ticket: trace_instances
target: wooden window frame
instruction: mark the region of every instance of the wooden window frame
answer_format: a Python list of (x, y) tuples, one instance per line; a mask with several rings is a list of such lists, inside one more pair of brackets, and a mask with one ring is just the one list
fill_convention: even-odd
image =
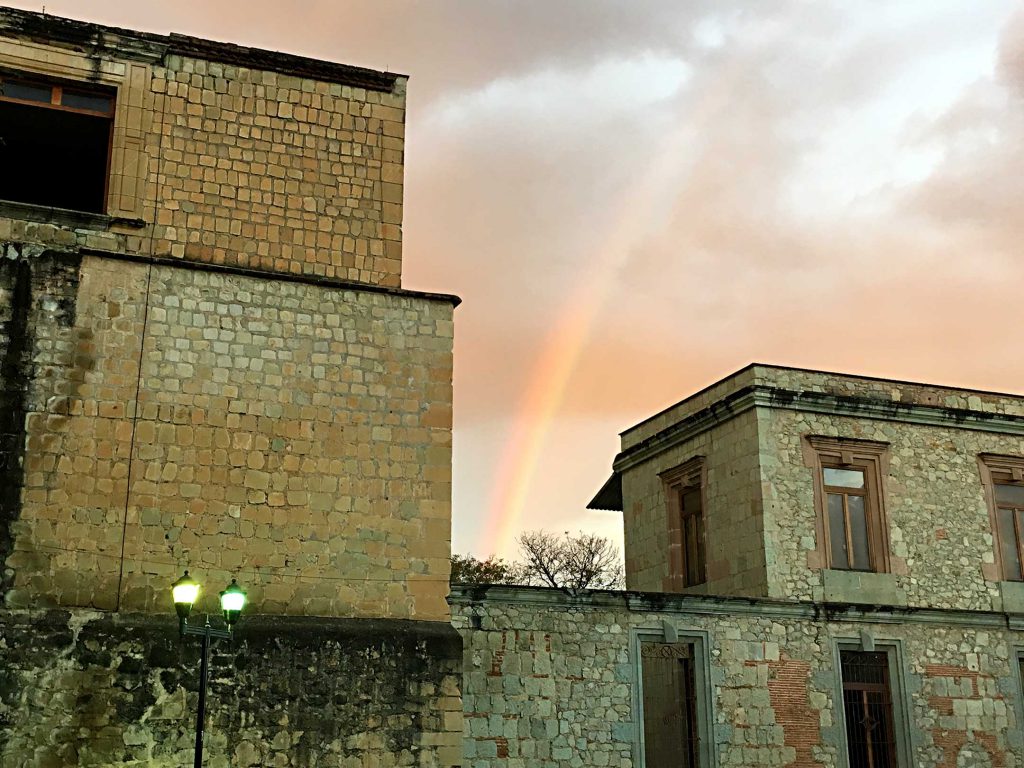
[[(117, 89), (110, 86), (98, 86), (87, 83), (49, 79), (27, 73), (0, 68), (0, 102), (10, 103), (39, 108), (103, 118), (108, 121), (107, 132), (106, 160), (104, 170), (102, 201), (102, 214), (107, 214), (110, 208), (110, 194), (112, 163), (114, 151), (114, 130), (117, 105)], [(62, 104), (64, 88), (109, 97), (110, 101), (110, 109), (103, 111), (70, 107)], [(10, 97), (3, 94), (3, 84), (6, 80), (51, 89), (50, 103)]]
[(828, 508), (828, 491), (824, 481), (824, 469), (830, 468), (862, 470), (865, 477), (865, 515), (867, 530), (869, 570), (839, 568), (844, 571), (886, 573), (892, 572), (891, 562), (888, 518), (885, 505), (884, 479), (888, 472), (888, 460), (889, 444), (850, 438), (809, 435), (805, 439), (812, 452), (814, 477), (814, 498), (816, 522), (816, 547), (812, 561), (818, 568), (833, 569)]
[[(991, 580), (1020, 582), (1024, 579), (1007, 579), (1002, 559), (995, 486), (1001, 484), (1024, 485), (1024, 457), (984, 453), (978, 456), (979, 466), (993, 540), (995, 571), (987, 576), (994, 576)], [(1016, 532), (1017, 536), (1016, 546), (1024, 570), (1024, 531), (1017, 516), (1015, 515)]]
[[(708, 580), (707, 563), (708, 544), (707, 540), (706, 465), (704, 456), (697, 456), (672, 469), (660, 473), (666, 501), (667, 522), (669, 547), (668, 551), (669, 573), (665, 581), (665, 590), (671, 592), (679, 592), (689, 588), (706, 584)], [(702, 540), (698, 542), (702, 556), (702, 581), (688, 583), (684, 551), (683, 513), (681, 499), (683, 492), (693, 488), (700, 488), (702, 527)]]
[[(25, 73), (0, 69), (0, 101), (81, 114), (103, 117), (113, 120), (116, 110), (116, 93), (109, 87), (99, 87), (85, 83), (51, 80)], [(110, 109), (102, 111), (73, 107), (62, 104), (64, 88), (110, 98)], [(13, 82), (50, 89), (51, 97), (49, 102), (20, 99), (6, 95), (3, 90), (3, 82)]]
[(164, 108), (164, 97), (151, 91), (152, 67), (161, 63), (158, 55), (151, 60), (99, 61), (94, 54), (27, 40), (11, 41), (0, 53), (0, 69), (11, 78), (26, 82), (59, 82), (68, 87), (80, 88), (84, 91), (106, 89), (114, 94), (111, 147), (108, 155), (107, 188), (104, 210), (105, 215), (152, 223), (157, 213), (150, 195), (150, 167), (153, 161), (147, 139), (154, 130), (153, 122)]

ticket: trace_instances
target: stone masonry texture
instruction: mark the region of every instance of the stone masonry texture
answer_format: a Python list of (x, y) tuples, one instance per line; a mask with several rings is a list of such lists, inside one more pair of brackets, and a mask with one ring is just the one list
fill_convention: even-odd
[[(622, 480), (627, 587), (662, 591), (669, 567), (664, 538), (668, 525), (666, 491), (658, 475), (697, 456), (705, 456), (708, 583), (689, 591), (816, 601), (836, 598), (835, 590), (826, 593), (826, 578), (838, 575), (823, 568), (817, 537), (813, 462), (809, 462), (807, 436), (846, 438), (883, 444), (886, 458), (882, 480), (891, 568), (872, 582), (901, 605), (1003, 611), (1003, 584), (994, 565), (995, 543), (979, 458), (983, 453), (1024, 457), (1024, 399), (1005, 395), (756, 365), (735, 374), (624, 433), (623, 450), (615, 464)], [(841, 600), (861, 601), (866, 593), (839, 588)]]
[(6, 601), (11, 606), (61, 605), (130, 610), (170, 610), (168, 584), (187, 566), (215, 585), (237, 576), (248, 584), (250, 599), (266, 613), (444, 619), (450, 533), (451, 305), (444, 302), (88, 257), (72, 270), (61, 253), (3, 259), (0, 268), (13, 292), (26, 268), (33, 275), (31, 296), (13, 309), (26, 319), (6, 323), (21, 364), (10, 363), (6, 391), (22, 388), (26, 451), (20, 508), (3, 513), (8, 544)]
[(251, 52), (249, 67), (237, 62), (239, 49), (230, 45), (217, 48), (220, 60), (198, 59), (182, 41), (42, 17), (0, 8), (0, 64), (6, 68), (68, 78), (95, 81), (118, 88), (108, 210), (114, 217), (88, 226), (63, 220), (56, 214), (36, 223), (0, 210), (0, 240), (32, 241), (65, 247), (78, 246), (271, 271), (313, 275), (397, 287), (400, 283), (405, 100), (405, 77), (381, 76), (373, 86), (355, 85), (360, 78), (339, 77), (340, 82), (258, 68), (273, 54)]
[(831, 612), (819, 604), (634, 593), (588, 593), (575, 596), (552, 590), (502, 587), (462, 587), (452, 590), (453, 621), (464, 639), (465, 768), (581, 768), (586, 766), (639, 767), (640, 714), (635, 705), (639, 675), (635, 637), (664, 642), (666, 625), (682, 640), (699, 635), (705, 638), (710, 710), (707, 714), (714, 766), (788, 766), (833, 768), (846, 765), (836, 647), (862, 647), (867, 637), (876, 649), (893, 648), (899, 679), (893, 688), (906, 765), (956, 768), (1021, 765), (1024, 757), (1021, 721), (1024, 711), (1015, 658), (1023, 635), (998, 614), (974, 612), (916, 615), (838, 609)]
[(212, 586), (237, 576), (250, 587), (250, 599), (266, 613), (445, 619), (450, 529), (453, 299), (400, 289), (405, 77), (190, 38), (139, 33), (0, 8), (0, 66), (36, 77), (88, 80), (117, 90), (107, 215), (85, 214), (0, 202), (0, 395), (3, 414), (0, 424), (0, 594), (11, 607), (55, 605), (131, 611), (169, 610), (168, 583), (186, 566)]
[(404, 290), (400, 283), (406, 77), (175, 35), (153, 36), (0, 7), (0, 69), (29, 78), (99, 85), (116, 94), (105, 212), (63, 211), (12, 200), (0, 201), (0, 768), (133, 765), (179, 766), (192, 763), (199, 647), (194, 637), (179, 641), (169, 587), (185, 568), (204, 585), (193, 615), (217, 614), (217, 592), (235, 577), (248, 593), (248, 606), (232, 640), (213, 644), (205, 765), (453, 768), (461, 763), (461, 639), (448, 622), (451, 491), (453, 311), (457, 298)]
[[(213, 641), (206, 736), (206, 765), (260, 768), (296, 766), (446, 768), (460, 763), (461, 719), (459, 691), (460, 639), (449, 624), (417, 621), (262, 618), (241, 623), (233, 640)], [(192, 764), (198, 679), (198, 643), (179, 641), (173, 617), (55, 610), (47, 612), (0, 611), (0, 767), (5, 768), (62, 768), (66, 766), (147, 766), (169, 768)]]

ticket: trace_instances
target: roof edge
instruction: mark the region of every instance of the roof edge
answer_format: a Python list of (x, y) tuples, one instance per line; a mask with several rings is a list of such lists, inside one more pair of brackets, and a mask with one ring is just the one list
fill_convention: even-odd
[(974, 388), (956, 385), (939, 384), (913, 380), (893, 378), (802, 367), (753, 361), (705, 386), (693, 393), (647, 417), (619, 433), (622, 437), (682, 405), (704, 394), (710, 390), (755, 368), (832, 376), (843, 378), (931, 388), (935, 389), (1017, 399), (1024, 399), (1024, 393), (1020, 393)]
[[(407, 75), (387, 72), (298, 55), (222, 42), (176, 33), (162, 34), (133, 30), (4, 6), (0, 6), (0, 33), (40, 41), (55, 41), (93, 51), (116, 50), (122, 57), (156, 61), (164, 60), (167, 55), (183, 55), (256, 70), (273, 72), (391, 93), (400, 79), (407, 79)], [(112, 36), (144, 45), (133, 48), (115, 45)]]
[[(273, 280), (314, 285), (319, 287), (368, 293), (380, 293), (407, 298), (415, 298), (452, 304), (453, 308), (461, 305), (462, 299), (458, 295), (415, 290), (305, 274), (287, 273), (194, 261), (183, 259), (160, 257), (89, 248), (81, 248), (76, 250), (83, 255), (197, 271), (205, 271), (264, 280)], [(48, 248), (45, 250), (61, 250), (54, 248)]]

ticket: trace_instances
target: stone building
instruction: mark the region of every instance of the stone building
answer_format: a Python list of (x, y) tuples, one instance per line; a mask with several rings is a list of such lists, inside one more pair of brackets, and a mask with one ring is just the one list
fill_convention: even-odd
[(0, 765), (191, 765), (197, 648), (178, 640), (168, 586), (187, 568), (206, 588), (198, 612), (215, 611), (216, 592), (235, 577), (249, 592), (250, 613), (233, 642), (216, 646), (207, 748), (211, 765), (456, 766), (461, 751), (460, 646), (446, 603), (450, 538), (453, 297), (406, 290), (401, 286), (405, 76), (181, 36), (138, 33), (10, 9), (0, 11)]
[(457, 587), (451, 598), (454, 622), (464, 636), (465, 767), (602, 766), (659, 768), (685, 766), (875, 766), (1021, 766), (1024, 762), (1024, 695), (1020, 684), (1024, 650), (1024, 397), (753, 364), (624, 432), (613, 472), (591, 506), (623, 511), (627, 592), (572, 593), (513, 587)]
[(207, 587), (198, 612), (213, 612), (215, 592), (234, 577), (248, 589), (251, 608), (232, 641), (215, 646), (207, 740), (208, 765), (518, 768), (780, 766), (1022, 766), (1024, 702), (1019, 671), (1024, 645), (1024, 397), (753, 365), (630, 429), (594, 506), (624, 513), (628, 591), (583, 593), (504, 587), (449, 587), (453, 298), (401, 288), (405, 77), (176, 35), (153, 35), (0, 8), (0, 768), (190, 764), (198, 647), (179, 640), (168, 588), (186, 567)]

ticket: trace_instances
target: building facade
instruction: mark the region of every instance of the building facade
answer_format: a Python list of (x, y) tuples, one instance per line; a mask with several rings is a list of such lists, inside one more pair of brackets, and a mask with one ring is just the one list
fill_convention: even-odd
[(1013, 396), (753, 364), (623, 433), (612, 475), (591, 505), (624, 512), (627, 592), (573, 595), (511, 587), (459, 587), (453, 593), (454, 620), (463, 633), (467, 766), (836, 766), (1014, 766), (1024, 762), (1022, 671), (1024, 644), (1021, 556), (1024, 551), (1024, 398)]
[(446, 603), (450, 542), (453, 297), (401, 288), (405, 76), (185, 37), (134, 32), (0, 8), (0, 502), (0, 761), (4, 766), (181, 765), (191, 761), (196, 649), (178, 642), (168, 586), (186, 569), (205, 586), (196, 612), (216, 612), (216, 593), (234, 577), (248, 590), (251, 617), (215, 652), (210, 741), (211, 765), (456, 765), (460, 753), (459, 646)]
[(573, 594), (533, 588), (458, 586), (449, 594), (453, 309), (458, 299), (401, 287), (405, 77), (182, 36), (146, 34), (0, 8), (0, 504), (0, 767), (177, 766), (191, 762), (198, 648), (179, 639), (168, 587), (187, 568), (206, 588), (196, 613), (215, 612), (215, 592), (234, 577), (247, 589), (251, 608), (232, 640), (213, 649), (207, 764), (239, 766), (465, 766), (469, 768), (809, 766), (1020, 766), (1024, 760), (1024, 578), (1024, 397), (753, 365), (630, 429), (594, 506), (623, 512), (628, 591)]

